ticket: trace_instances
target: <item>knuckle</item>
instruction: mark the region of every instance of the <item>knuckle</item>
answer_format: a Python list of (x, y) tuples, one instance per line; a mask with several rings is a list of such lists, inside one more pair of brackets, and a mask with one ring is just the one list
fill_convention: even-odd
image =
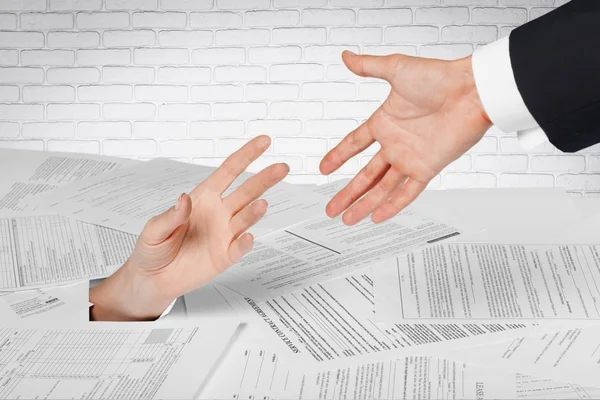
[(355, 199), (359, 196), (355, 195), (356, 191), (350, 188), (347, 188), (340, 192), (339, 195), (338, 200), (340, 200), (342, 204), (346, 205), (346, 206), (354, 202), (356, 200)]
[(153, 216), (146, 223), (144, 231), (152, 231), (156, 225), (158, 220), (159, 216)]
[(249, 205), (244, 211), (242, 217), (242, 219), (246, 225), (247, 224), (249, 223), (253, 220), (254, 216), (254, 215)]
[(395, 183), (390, 180), (383, 179), (380, 183), (377, 188), (377, 191), (380, 196), (382, 196), (388, 193), (395, 187)]
[(359, 146), (361, 141), (360, 138), (359, 134), (359, 130), (357, 129), (352, 132), (349, 137), (350, 141), (350, 144), (354, 147), (355, 147)]
[(357, 71), (359, 75), (364, 75), (365, 73), (365, 57), (360, 56), (358, 57), (357, 58)]
[(248, 180), (248, 181), (241, 185), (239, 188), (240, 193), (244, 200), (251, 196), (252, 192), (251, 187), (253, 186), (252, 184), (252, 180)]
[(378, 173), (378, 169), (376, 167), (376, 160), (373, 160), (367, 164), (364, 168), (363, 170), (363, 174), (362, 174), (366, 180), (370, 181), (376, 177)]
[(395, 213), (397, 213), (401, 211), (409, 201), (410, 197), (409, 194), (404, 191), (401, 191), (392, 202), (392, 206)]
[(234, 163), (231, 158), (227, 158), (223, 163), (220, 168), (227, 176), (233, 176), (235, 173), (235, 168)]
[(341, 150), (339, 148), (330, 153), (329, 160), (333, 165), (341, 165), (343, 162), (343, 158), (341, 154)]
[(353, 201), (358, 197), (358, 193), (360, 193), (362, 189), (368, 187), (371, 178), (368, 177), (366, 173), (359, 173), (350, 183), (347, 187), (347, 194), (351, 197)]

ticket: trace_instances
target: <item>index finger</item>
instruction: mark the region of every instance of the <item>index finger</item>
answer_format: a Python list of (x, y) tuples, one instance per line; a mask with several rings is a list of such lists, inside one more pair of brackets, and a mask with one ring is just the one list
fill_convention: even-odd
[(341, 142), (325, 155), (320, 164), (320, 170), (325, 176), (335, 171), (350, 159), (350, 158), (366, 149), (375, 141), (369, 129), (369, 119), (345, 137)]
[(198, 187), (192, 191), (192, 194), (202, 186), (207, 187), (221, 194), (232, 184), (234, 180), (246, 170), (249, 165), (264, 153), (271, 143), (271, 139), (265, 135), (261, 135), (251, 140), (227, 158), (217, 170), (216, 170)]

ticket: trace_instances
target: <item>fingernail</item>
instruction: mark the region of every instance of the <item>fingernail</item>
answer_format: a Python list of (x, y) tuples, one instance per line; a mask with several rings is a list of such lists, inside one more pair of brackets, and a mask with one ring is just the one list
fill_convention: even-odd
[(181, 195), (180, 195), (175, 206), (175, 211), (178, 211), (181, 207), (183, 198), (183, 194)]

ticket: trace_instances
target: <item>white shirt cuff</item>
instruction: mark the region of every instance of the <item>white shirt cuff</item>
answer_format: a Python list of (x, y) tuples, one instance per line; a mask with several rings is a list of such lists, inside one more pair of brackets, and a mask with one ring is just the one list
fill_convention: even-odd
[(472, 57), (472, 65), (475, 82), (482, 104), (490, 120), (503, 132), (509, 132), (522, 131), (537, 127), (538, 125), (526, 106), (516, 84), (510, 58), (509, 47), (509, 36), (487, 45), (477, 48)]
[(517, 136), (520, 147), (525, 150), (529, 150), (534, 148), (548, 141), (549, 141), (547, 136), (541, 127), (537, 126), (536, 127), (524, 130), (518, 131)]

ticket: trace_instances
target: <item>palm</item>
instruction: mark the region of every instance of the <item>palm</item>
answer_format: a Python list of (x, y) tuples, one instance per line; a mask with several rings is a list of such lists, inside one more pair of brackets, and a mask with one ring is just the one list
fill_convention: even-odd
[(232, 262), (228, 254), (229, 246), (235, 237), (229, 228), (229, 222), (232, 216), (224, 206), (220, 197), (212, 193), (192, 200), (194, 205), (192, 209), (192, 213), (182, 242), (179, 251), (172, 260), (167, 264), (163, 274), (169, 282), (164, 283), (164, 287), (177, 287), (179, 291), (187, 292), (206, 283), (225, 270)]
[(474, 145), (482, 136), (490, 122), (483, 117), (476, 103), (469, 100), (472, 88), (462, 72), (453, 72), (446, 61), (399, 56), (379, 57), (364, 56), (358, 57), (345, 55), (345, 61), (349, 68), (361, 76), (376, 76), (390, 81), (391, 89), (389, 96), (379, 109), (362, 125), (350, 134), (325, 157), (321, 165), (322, 172), (331, 173), (351, 157), (362, 151), (376, 141), (382, 148), (351, 182), (331, 200), (327, 208), (328, 214), (334, 217), (349, 208), (343, 217), (344, 222), (350, 224), (356, 223), (373, 211), (373, 221), (379, 222), (396, 214), (414, 200), (434, 177), (445, 167)]
[[(400, 166), (409, 178), (422, 182), (427, 183), (447, 165), (469, 149), (479, 140), (485, 125), (478, 126), (467, 119), (478, 116), (469, 109), (471, 105), (456, 101), (463, 95), (461, 85), (453, 85), (447, 88), (442, 88), (448, 85), (443, 81), (427, 76), (419, 77), (421, 66), (416, 65), (408, 68), (415, 71), (405, 71), (405, 75), (399, 76), (393, 83), (393, 88), (383, 105), (367, 122), (375, 140), (385, 148), (394, 147), (394, 153), (410, 152), (414, 158), (415, 164), (406, 163)], [(410, 85), (410, 81), (418, 81), (422, 83), (421, 91), (415, 91)], [(454, 119), (454, 115), (465, 116), (460, 123)], [(390, 157), (390, 163), (400, 157)]]
[[(155, 289), (167, 298), (175, 298), (205, 284), (234, 264), (251, 248), (253, 239), (251, 234), (243, 233), (266, 213), (267, 205), (264, 200), (254, 201), (268, 189), (284, 178), (288, 171), (286, 164), (275, 164), (254, 175), (226, 197), (222, 198), (222, 194), (229, 186), (268, 146), (269, 140), (258, 143), (259, 138), (251, 142), (232, 156), (212, 175), (192, 191), (189, 196), (182, 195), (181, 209), (177, 211), (172, 209), (149, 221), (140, 238), (133, 255), (130, 259), (141, 274), (149, 278)], [(174, 224), (174, 229), (161, 229), (159, 225), (165, 221), (171, 213), (182, 218)]]

